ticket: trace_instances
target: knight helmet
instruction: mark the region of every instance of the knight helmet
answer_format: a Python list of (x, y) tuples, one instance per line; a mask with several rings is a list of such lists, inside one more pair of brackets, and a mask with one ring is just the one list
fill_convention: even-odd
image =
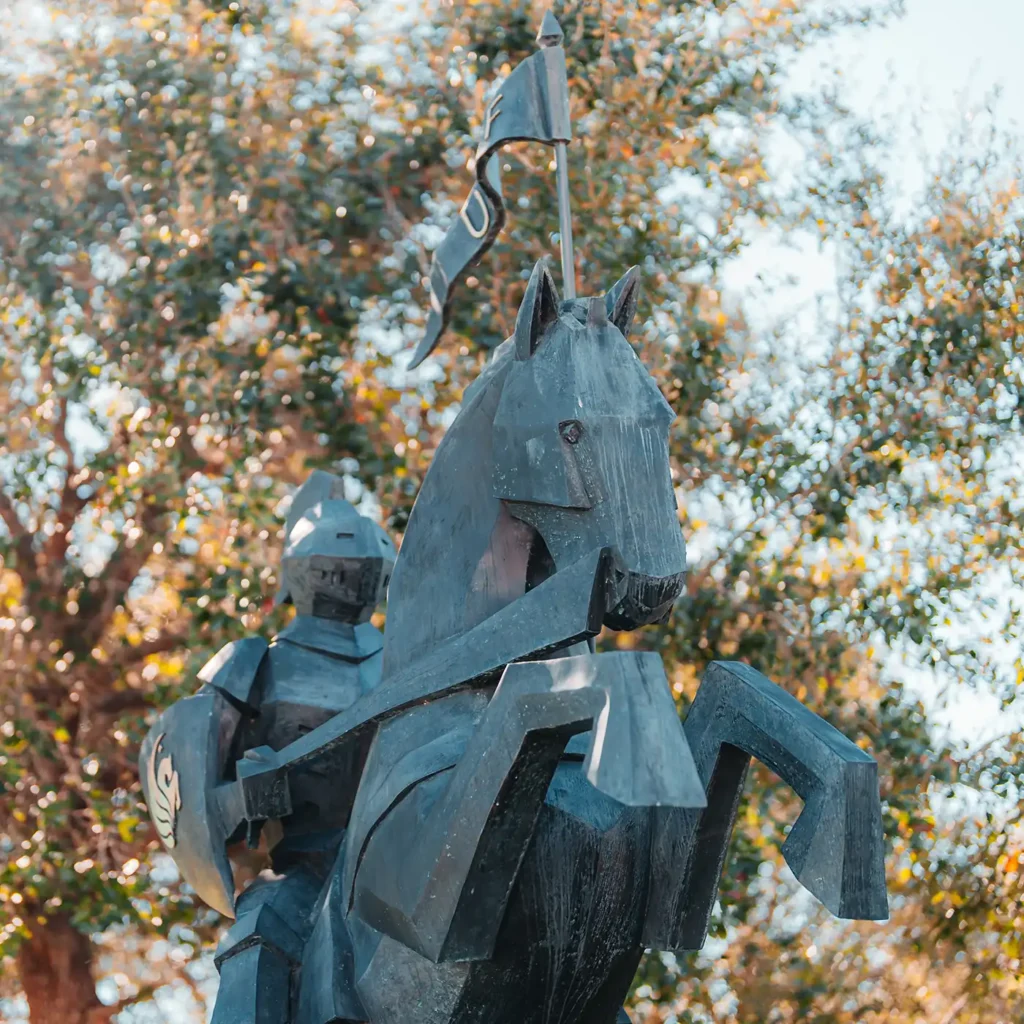
[(395, 546), (384, 530), (373, 521), (359, 514), (344, 497), (344, 481), (339, 477), (317, 469), (295, 494), (286, 519), (281, 571), (282, 581), (275, 603), (293, 602), (298, 613), (350, 623), (365, 623), (385, 596), (396, 557)]

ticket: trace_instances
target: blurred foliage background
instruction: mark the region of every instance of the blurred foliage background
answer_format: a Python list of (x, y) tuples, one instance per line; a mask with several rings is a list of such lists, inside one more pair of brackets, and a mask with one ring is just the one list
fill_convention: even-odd
[[(28, 1011), (35, 1024), (201, 1018), (216, 977), (204, 953), (221, 924), (182, 887), (150, 828), (135, 776), (136, 748), (154, 711), (195, 688), (194, 671), (226, 641), (283, 624), (271, 606), (284, 505), (296, 483), (317, 465), (346, 474), (352, 492), (399, 537), (431, 455), (493, 344), (508, 334), (532, 262), (558, 248), (550, 150), (510, 148), (502, 158), (512, 223), (457, 300), (454, 327), (435, 359), (413, 374), (403, 367), (423, 321), (429, 253), (463, 200), (485, 104), (507, 71), (532, 50), (541, 5), (483, 0), (421, 5), (330, 0), (53, 0), (41, 39), (6, 56), (0, 83), (0, 794), (0, 949), (7, 1014)], [(1020, 634), (1022, 326), (1020, 175), (1015, 152), (996, 131), (955, 139), (910, 211), (894, 206), (880, 159), (887, 139), (825, 92), (792, 98), (779, 85), (794, 54), (829, 35), (900, 15), (886, 0), (828, 9), (812, 0), (564, 0), (554, 5), (567, 37), (576, 140), (569, 149), (581, 291), (598, 293), (634, 262), (643, 268), (641, 352), (678, 415), (670, 443), (692, 568), (688, 591), (669, 626), (601, 641), (659, 649), (684, 709), (709, 659), (740, 658), (757, 666), (879, 757), (883, 782), (892, 918), (884, 925), (836, 922), (799, 889), (778, 856), (795, 800), (765, 771), (752, 772), (709, 943), (700, 955), (646, 957), (630, 1003), (635, 1021), (995, 1024), (1023, 1018), (1019, 765), (1012, 702), (1022, 677)], [(723, 294), (722, 275), (757, 231), (812, 233), (840, 253), (839, 303), (809, 324), (757, 324)], [(942, 725), (944, 683), (961, 683), (946, 720), (988, 693), (1009, 710), (991, 742), (963, 744)], [(797, 148), (799, 173), (776, 174), (764, 153), (781, 138)]]

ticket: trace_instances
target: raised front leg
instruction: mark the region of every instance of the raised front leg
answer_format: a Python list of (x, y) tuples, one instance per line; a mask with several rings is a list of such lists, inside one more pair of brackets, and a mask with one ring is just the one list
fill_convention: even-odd
[(752, 756), (772, 770), (803, 799), (805, 805), (783, 847), (783, 855), (801, 883), (838, 917), (884, 921), (888, 915), (884, 868), (884, 849), (876, 762), (853, 743), (756, 670), (740, 662), (717, 662), (710, 664), (684, 725), (707, 795), (707, 808), (701, 812), (663, 809), (657, 812), (656, 834), (652, 850), (652, 886), (644, 942), (659, 949), (700, 949), (705, 940), (746, 773)]
[(354, 910), (366, 923), (434, 961), (484, 959), (491, 956), (510, 893), (555, 770), (570, 736), (594, 727), (585, 768), (590, 781), (613, 798), (632, 805), (702, 806), (705, 797), (656, 655), (630, 654), (595, 655), (510, 665), (455, 768), (423, 780), (386, 814), (367, 842), (355, 877)]

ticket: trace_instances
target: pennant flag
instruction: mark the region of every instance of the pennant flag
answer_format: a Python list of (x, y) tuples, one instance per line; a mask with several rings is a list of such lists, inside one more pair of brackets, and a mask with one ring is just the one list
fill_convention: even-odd
[(436, 347), (448, 323), (453, 292), (468, 271), (494, 243), (506, 220), (498, 164), (489, 160), (500, 147), (512, 141), (536, 141), (554, 145), (571, 141), (570, 111), (563, 34), (551, 12), (546, 13), (538, 38), (541, 48), (515, 68), (491, 100), (485, 113), (483, 138), (477, 149), (475, 164), (476, 180), (450, 229), (433, 254), (429, 284), (430, 306), (425, 333), (417, 347), (409, 367), (417, 367)]

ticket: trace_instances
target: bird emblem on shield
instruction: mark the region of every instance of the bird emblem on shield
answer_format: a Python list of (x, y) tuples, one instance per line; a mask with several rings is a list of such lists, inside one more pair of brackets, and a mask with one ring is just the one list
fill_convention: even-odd
[(165, 735), (161, 734), (154, 743), (147, 767), (148, 774), (149, 808), (154, 825), (161, 840), (167, 849), (174, 848), (176, 841), (176, 822), (181, 803), (178, 771), (174, 767), (172, 757), (168, 754), (162, 756), (162, 742)]

